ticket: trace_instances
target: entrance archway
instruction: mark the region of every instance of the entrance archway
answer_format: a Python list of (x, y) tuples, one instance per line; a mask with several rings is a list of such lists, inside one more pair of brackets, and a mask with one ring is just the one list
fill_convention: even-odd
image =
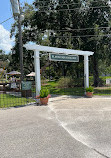
[(39, 52), (41, 51), (45, 52), (49, 52), (59, 54), (64, 53), (62, 54), (71, 55), (80, 55), (84, 56), (84, 84), (85, 88), (88, 87), (89, 87), (89, 63), (88, 58), (89, 56), (94, 54), (94, 52), (87, 51), (75, 50), (71, 49), (59, 48), (54, 47), (44, 46), (33, 44), (25, 44), (24, 47), (28, 50), (32, 50), (34, 51), (34, 55), (35, 69), (35, 74), (36, 90), (36, 95), (39, 95), (40, 89), (41, 91), (41, 86), (40, 71), (40, 65)]

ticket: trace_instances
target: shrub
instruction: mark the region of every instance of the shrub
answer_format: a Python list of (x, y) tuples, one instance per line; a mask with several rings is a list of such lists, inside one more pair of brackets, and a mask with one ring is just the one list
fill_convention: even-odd
[(46, 88), (42, 88), (40, 91), (40, 98), (44, 98), (48, 96), (49, 92), (50, 91)]
[(58, 81), (59, 79), (59, 77), (57, 76), (55, 76), (55, 81)]
[[(106, 84), (106, 77), (101, 76), (99, 77), (98, 86), (105, 86)], [(89, 85), (94, 86), (94, 78), (95, 77), (91, 76), (89, 78)]]
[(69, 88), (74, 86), (74, 82), (72, 78), (68, 77), (63, 78), (65, 77), (63, 77), (59, 79), (58, 83), (58, 87), (61, 88)]
[(89, 76), (89, 85), (92, 86), (94, 85), (94, 80), (93, 76)]
[(106, 82), (105, 84), (106, 80), (104, 77), (100, 77), (99, 79), (99, 83), (98, 86), (105, 86)]
[(90, 87), (85, 88), (86, 92), (93, 92), (94, 88), (93, 90), (93, 87), (90, 86)]
[(73, 79), (74, 87), (83, 87), (84, 85), (84, 79), (82, 78), (75, 78)]

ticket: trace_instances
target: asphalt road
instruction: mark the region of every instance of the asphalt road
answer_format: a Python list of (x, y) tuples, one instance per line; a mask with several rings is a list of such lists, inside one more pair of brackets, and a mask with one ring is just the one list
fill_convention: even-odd
[(89, 99), (87, 98), (76, 98), (65, 96), (58, 97), (50, 98), (49, 106), (34, 106), (34, 105), (18, 108), (12, 108), (4, 110), (0, 110), (0, 158), (111, 158), (111, 98), (97, 98), (99, 97)]

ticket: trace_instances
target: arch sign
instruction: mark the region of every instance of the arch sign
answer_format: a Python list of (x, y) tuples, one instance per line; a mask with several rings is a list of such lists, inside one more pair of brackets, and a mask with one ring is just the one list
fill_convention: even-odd
[(79, 56), (75, 55), (70, 55), (60, 54), (50, 53), (49, 56), (49, 60), (54, 61), (60, 61), (73, 62), (79, 62)]
[(50, 58), (51, 60), (62, 61), (66, 61), (66, 60), (70, 62), (77, 62), (79, 61), (79, 57), (77, 56), (82, 55), (84, 56), (84, 82), (85, 88), (88, 87), (89, 87), (89, 63), (88, 58), (89, 56), (94, 54), (94, 52), (86, 51), (76, 50), (70, 49), (58, 48), (54, 47), (44, 46), (33, 44), (25, 44), (24, 47), (28, 50), (33, 50), (34, 52), (35, 71), (35, 75), (36, 89), (36, 95), (39, 95), (41, 88), (40, 70), (40, 65), (39, 52), (41, 51), (46, 52), (50, 52)]

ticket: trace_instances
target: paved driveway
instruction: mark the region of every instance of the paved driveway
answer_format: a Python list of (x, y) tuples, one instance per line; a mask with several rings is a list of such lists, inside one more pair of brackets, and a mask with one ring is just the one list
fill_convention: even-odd
[(89, 99), (87, 98), (76, 98), (65, 96), (58, 97), (50, 98), (49, 106), (33, 106), (35, 105), (25, 107), (17, 108), (13, 108), (5, 110), (0, 110), (0, 158), (107, 158), (111, 157), (111, 98), (103, 98), (99, 97)]

